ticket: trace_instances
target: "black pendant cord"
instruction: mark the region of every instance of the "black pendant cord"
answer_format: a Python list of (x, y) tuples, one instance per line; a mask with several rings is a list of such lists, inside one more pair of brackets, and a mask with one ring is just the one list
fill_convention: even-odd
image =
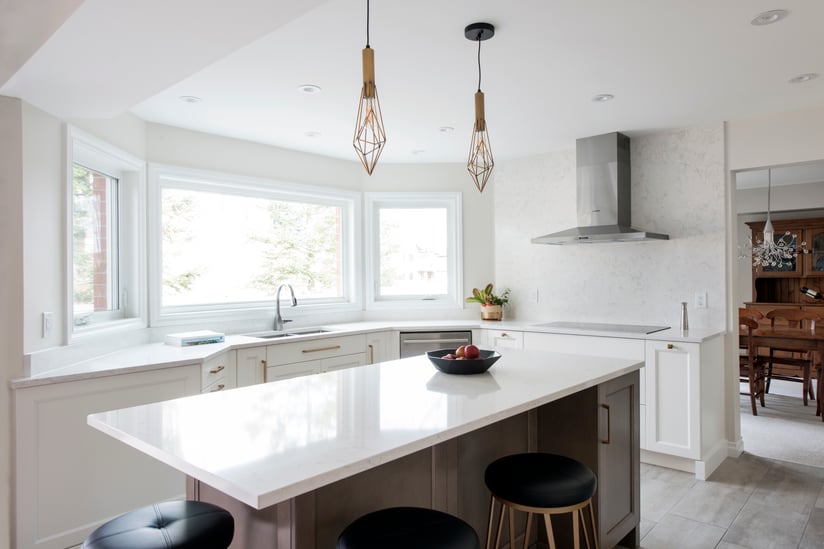
[(481, 50), (481, 35), (479, 32), (478, 39), (478, 72), (479, 76), (478, 83), (478, 92), (482, 91), (481, 90), (481, 56), (480, 58)]
[(370, 4), (369, 0), (367, 0), (367, 12), (366, 23), (367, 21), (366, 28), (367, 33), (366, 47), (369, 48), (370, 46), (370, 36), (369, 32), (370, 22)]

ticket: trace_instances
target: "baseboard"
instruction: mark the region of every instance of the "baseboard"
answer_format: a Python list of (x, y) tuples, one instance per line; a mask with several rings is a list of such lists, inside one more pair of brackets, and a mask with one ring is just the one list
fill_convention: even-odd
[(740, 436), (736, 441), (727, 441), (727, 457), (738, 458), (742, 454), (744, 450), (744, 445), (743, 440)]

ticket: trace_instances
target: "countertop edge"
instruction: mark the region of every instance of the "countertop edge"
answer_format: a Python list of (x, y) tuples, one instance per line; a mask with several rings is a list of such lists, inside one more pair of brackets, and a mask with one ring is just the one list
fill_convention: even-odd
[(11, 390), (61, 383), (188, 365), (199, 365), (213, 357), (235, 349), (283, 344), (293, 342), (372, 333), (382, 331), (416, 331), (460, 329), (501, 329), (540, 333), (549, 333), (591, 337), (609, 337), (621, 339), (633, 339), (700, 343), (725, 334), (723, 330), (701, 329), (684, 332), (672, 328), (650, 334), (630, 334), (606, 331), (587, 331), (539, 326), (537, 321), (511, 321), (452, 320), (448, 321), (371, 321), (331, 324), (335, 329), (331, 332), (292, 337), (284, 340), (270, 340), (239, 335), (228, 335), (223, 343), (185, 347), (176, 347), (160, 342), (141, 344), (91, 359), (70, 364), (38, 375), (9, 380), (9, 386)]

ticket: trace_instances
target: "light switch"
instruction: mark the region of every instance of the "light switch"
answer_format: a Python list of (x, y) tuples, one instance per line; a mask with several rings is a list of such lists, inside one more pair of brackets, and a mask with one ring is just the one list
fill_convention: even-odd
[(703, 309), (707, 308), (707, 292), (696, 292), (694, 298), (694, 307), (697, 309)]

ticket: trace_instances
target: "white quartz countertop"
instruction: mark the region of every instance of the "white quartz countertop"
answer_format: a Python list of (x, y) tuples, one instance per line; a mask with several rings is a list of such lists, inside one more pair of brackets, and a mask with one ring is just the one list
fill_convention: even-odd
[(148, 343), (127, 347), (121, 350), (86, 360), (61, 365), (39, 374), (10, 381), (10, 388), (15, 389), (33, 386), (95, 378), (105, 376), (191, 364), (197, 364), (232, 349), (293, 342), (297, 341), (359, 334), (390, 330), (403, 331), (469, 330), (474, 329), (508, 330), (633, 339), (698, 343), (722, 335), (724, 331), (708, 329), (696, 329), (685, 332), (675, 329), (669, 329), (649, 334), (630, 334), (605, 330), (595, 331), (542, 326), (540, 321), (487, 321), (459, 320), (373, 321), (344, 323), (324, 326), (332, 331), (326, 333), (306, 335), (271, 340), (237, 335), (227, 335), (224, 343), (183, 347), (178, 347), (161, 343)]
[(255, 508), (264, 508), (352, 475), (639, 369), (644, 364), (633, 360), (567, 355), (537, 351), (502, 349), (502, 357), (487, 373), (465, 376), (439, 373), (425, 356), (421, 356), (173, 400), (89, 415), (88, 422), (91, 426), (228, 495)]

